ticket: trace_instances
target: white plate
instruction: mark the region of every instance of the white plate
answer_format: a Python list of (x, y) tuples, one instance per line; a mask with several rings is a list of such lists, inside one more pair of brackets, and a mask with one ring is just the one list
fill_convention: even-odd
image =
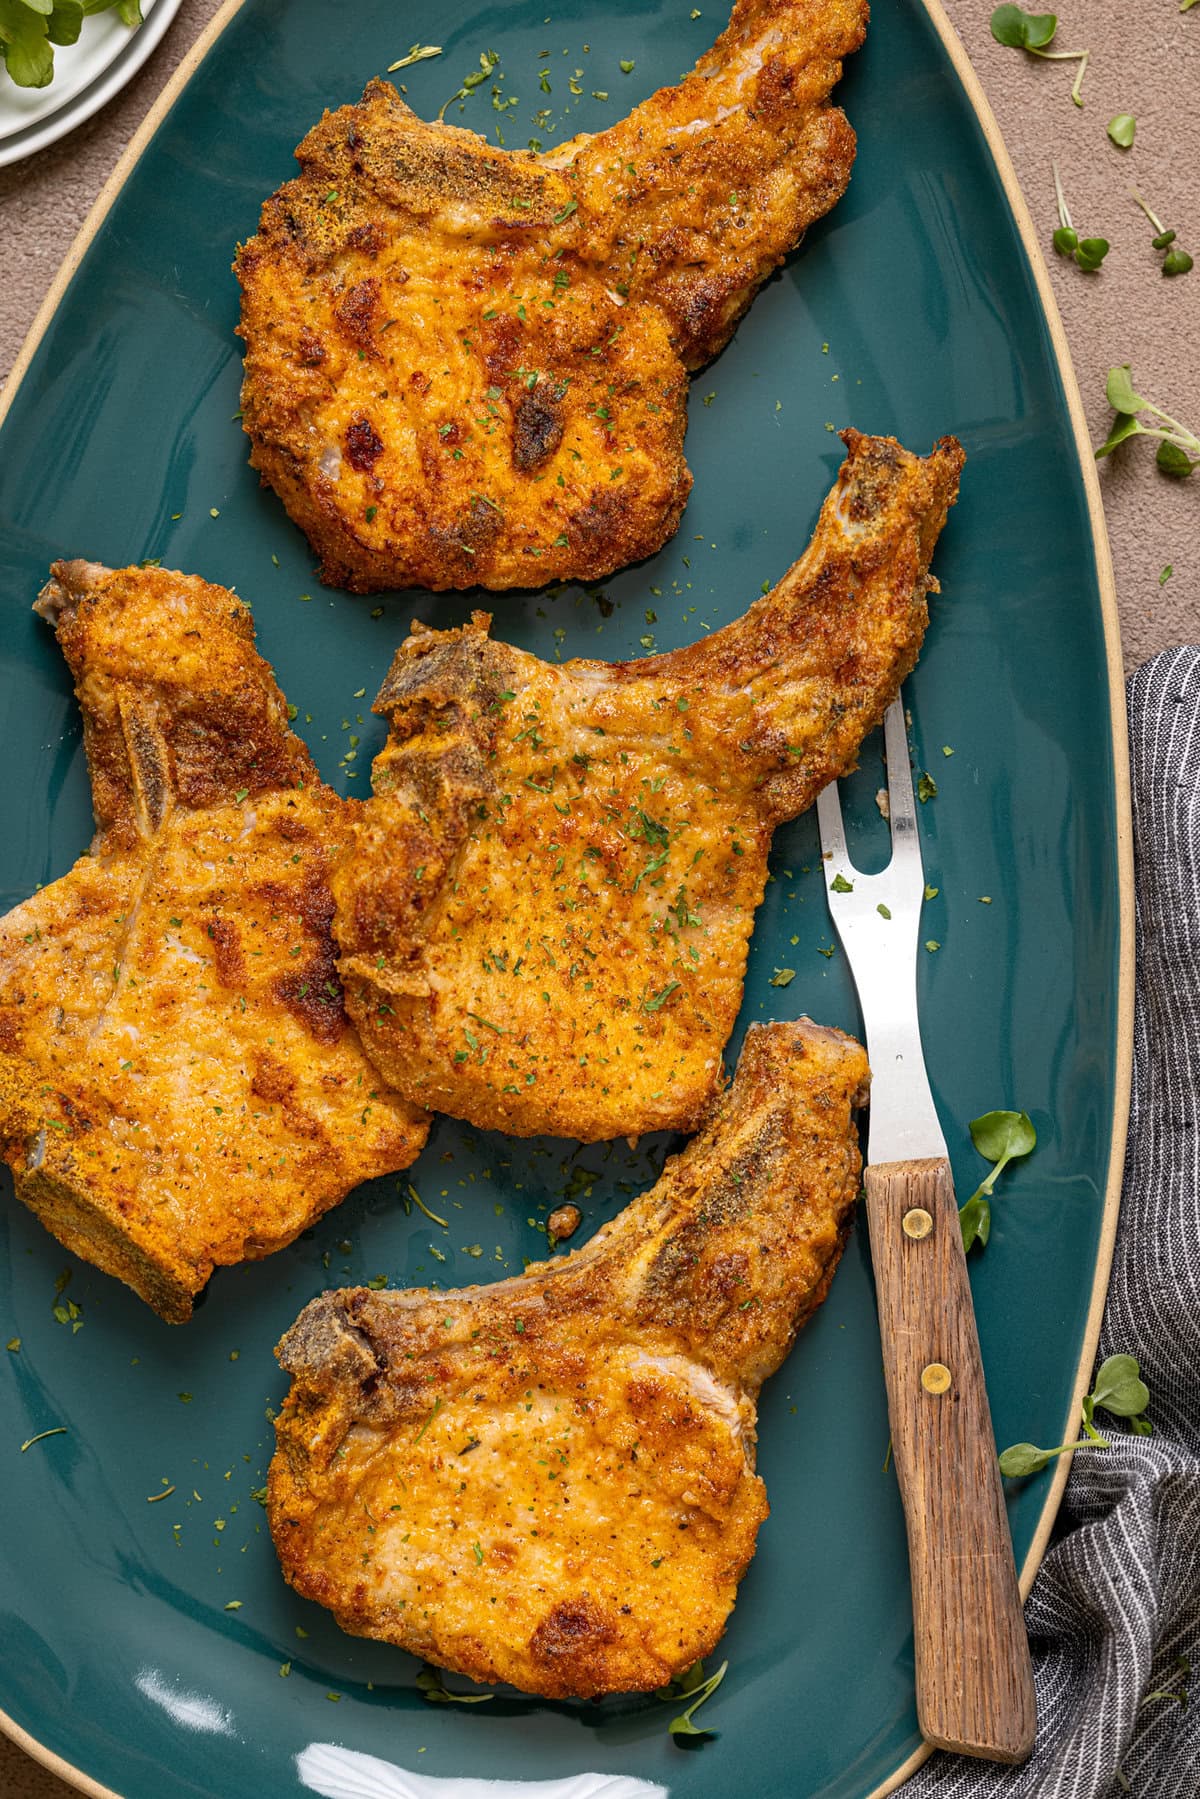
[(131, 31), (112, 11), (86, 18), (77, 44), (55, 48), (54, 79), (45, 89), (20, 89), (0, 71), (0, 166), (7, 165), (46, 147), (93, 115), (127, 83), (153, 52), (180, 6), (182, 0), (143, 0), (143, 25)]

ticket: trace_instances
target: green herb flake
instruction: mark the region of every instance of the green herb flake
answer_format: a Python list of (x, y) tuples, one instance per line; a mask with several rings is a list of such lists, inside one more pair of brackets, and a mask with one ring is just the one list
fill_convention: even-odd
[(391, 64), (387, 66), (387, 73), (392, 73), (420, 62), (442, 55), (442, 46), (426, 46), (415, 43), (404, 56)]
[(768, 984), (773, 987), (782, 988), (787, 987), (795, 977), (796, 972), (793, 968), (776, 968)]
[(854, 891), (853, 883), (846, 879), (844, 875), (839, 871), (834, 877), (830, 885), (832, 891), (839, 893), (850, 893)]
[(917, 795), (922, 805), (937, 796), (938, 790), (937, 783), (928, 772), (924, 770), (919, 777), (917, 785)]

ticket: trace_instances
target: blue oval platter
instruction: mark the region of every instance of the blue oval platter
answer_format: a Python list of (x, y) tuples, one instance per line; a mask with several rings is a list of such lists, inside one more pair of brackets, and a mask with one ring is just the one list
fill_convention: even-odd
[[(448, 627), (487, 603), (499, 635), (540, 653), (628, 658), (686, 643), (736, 616), (801, 553), (842, 456), (834, 427), (892, 433), (916, 451), (953, 431), (969, 454), (961, 494), (935, 558), (941, 586), (921, 664), (907, 686), (917, 766), (937, 779), (920, 819), (930, 898), (919, 975), (928, 1065), (962, 1197), (984, 1173), (966, 1122), (993, 1107), (1026, 1108), (1038, 1128), (1037, 1153), (1004, 1175), (991, 1242), (970, 1269), (998, 1439), (1057, 1443), (1087, 1366), (1110, 1244), (1126, 1108), (1130, 949), (1123, 732), (1108, 565), (1069, 372), (1007, 167), (944, 23), (917, 0), (878, 0), (867, 40), (836, 93), (860, 135), (850, 191), (761, 292), (731, 345), (694, 383), (686, 454), (697, 479), (679, 534), (655, 558), (594, 587), (489, 597), (408, 592), (365, 601), (319, 586), (306, 543), (250, 469), (239, 423), (238, 297), (229, 264), (308, 126), (421, 41), (443, 50), (398, 74), (416, 111), (429, 118), (492, 48), (518, 104), (497, 112), (485, 82), (448, 119), (523, 145), (541, 104), (553, 108), (546, 144), (607, 124), (689, 66), (726, 22), (702, 0), (536, 0), (493, 6), (474, 0), (243, 0), (212, 37), (97, 222), (12, 394), (0, 434), (0, 835), (4, 908), (65, 872), (91, 836), (80, 717), (54, 636), (29, 610), (52, 559), (69, 554), (121, 565), (148, 557), (238, 589), (326, 779), (361, 795), (383, 734), (369, 704), (412, 617)], [(681, 1746), (653, 1695), (556, 1705), (503, 1689), (488, 1705), (429, 1704), (404, 1653), (351, 1638), (282, 1583), (260, 1502), (284, 1383), (271, 1349), (306, 1301), (323, 1288), (384, 1277), (393, 1285), (460, 1285), (512, 1272), (546, 1253), (545, 1217), (568, 1194), (583, 1206), (585, 1236), (653, 1181), (670, 1146), (505, 1140), (441, 1119), (412, 1175), (368, 1184), (283, 1254), (217, 1274), (191, 1325), (169, 1328), (117, 1283), (69, 1257), (7, 1193), (0, 1211), (0, 1452), (6, 1528), (0, 1541), (0, 1704), (12, 1734), (84, 1790), (136, 1799), (460, 1799), (526, 1793), (546, 1799), (865, 1799), (919, 1754), (907, 1556), (889, 1437), (870, 1264), (860, 1224), (826, 1304), (763, 1397), (758, 1458), (773, 1508), (720, 1651), (729, 1673), (700, 1718), (716, 1734)], [(729, 1065), (751, 1020), (802, 1013), (856, 1031), (854, 990), (829, 928), (812, 815), (778, 833)], [(1009, 1491), (1017, 1563), (1031, 1579), (1060, 1489), (1049, 1472)], [(869, 743), (847, 799), (855, 861), (882, 857), (879, 748)], [(448, 1231), (403, 1201), (409, 1180)]]

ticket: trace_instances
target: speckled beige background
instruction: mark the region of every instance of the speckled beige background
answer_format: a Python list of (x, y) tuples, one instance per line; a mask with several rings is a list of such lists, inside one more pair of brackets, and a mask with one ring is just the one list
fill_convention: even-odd
[[(1184, 17), (1173, 0), (1063, 0), (1058, 43), (1091, 50), (1082, 111), (1070, 104), (1072, 65), (1038, 62), (994, 44), (987, 28), (993, 0), (945, 0), (994, 108), (1036, 221), (1048, 238), (1055, 221), (1051, 162), (1058, 162), (1074, 220), (1085, 234), (1108, 236), (1113, 247), (1102, 272), (1089, 278), (1059, 257), (1051, 257), (1053, 279), (1094, 441), (1103, 439), (1110, 416), (1103, 394), (1109, 364), (1131, 361), (1140, 391), (1200, 431), (1200, 187), (1193, 136), (1200, 113), (1200, 5)], [(0, 375), (7, 373), (53, 275), (114, 162), (172, 70), (217, 7), (218, 0), (185, 0), (175, 23), (139, 77), (101, 115), (37, 158), (0, 172)], [(1131, 667), (1168, 643), (1200, 639), (1200, 475), (1181, 483), (1158, 475), (1148, 444), (1135, 443), (1102, 467), (1102, 484), (1115, 567), (1126, 661)], [(0, 1737), (0, 1799), (66, 1799), (71, 1790)], [(1145, 221), (1128, 194), (1134, 184), (1198, 259), (1190, 276), (1162, 279)], [(1138, 117), (1137, 141), (1128, 153), (1111, 147), (1103, 129), (1113, 115), (1128, 110)]]

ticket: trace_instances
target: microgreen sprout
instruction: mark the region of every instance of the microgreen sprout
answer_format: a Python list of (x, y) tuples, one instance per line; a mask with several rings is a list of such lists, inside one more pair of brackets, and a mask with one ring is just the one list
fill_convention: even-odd
[(1032, 14), (1013, 4), (1003, 4), (991, 14), (990, 27), (993, 38), (1003, 46), (1021, 49), (1032, 55), (1048, 60), (1076, 61), (1080, 64), (1071, 92), (1072, 102), (1081, 109), (1084, 104), (1081, 91), (1090, 52), (1086, 50), (1053, 50), (1048, 48), (1055, 36), (1058, 22), (1056, 14)]
[(1080, 238), (1072, 223), (1057, 166), (1053, 165), (1057, 207), (1060, 224), (1053, 234), (1053, 246), (1059, 254), (1071, 256), (1083, 271), (1092, 272), (1098, 270), (1110, 248), (1108, 240), (1098, 237)]
[(672, 1718), (668, 1726), (669, 1733), (674, 1736), (700, 1737), (715, 1734), (710, 1730), (695, 1726), (692, 1722), (694, 1712), (709, 1699), (723, 1681), (729, 1662), (724, 1662), (712, 1676), (705, 1677), (703, 1662), (698, 1661), (666, 1687), (657, 1690), (656, 1695), (660, 1700), (674, 1701), (680, 1698), (687, 1698), (691, 1701), (680, 1714)]
[(1063, 1453), (1079, 1449), (1110, 1447), (1110, 1443), (1094, 1426), (1095, 1409), (1103, 1409), (1115, 1417), (1129, 1419), (1136, 1435), (1149, 1435), (1153, 1429), (1144, 1414), (1149, 1401), (1149, 1390), (1141, 1379), (1137, 1358), (1126, 1354), (1116, 1354), (1106, 1359), (1097, 1372), (1092, 1390), (1082, 1400), (1082, 1423), (1085, 1437), (1045, 1450), (1027, 1442), (1012, 1445), (999, 1455), (1001, 1474), (1016, 1478), (1040, 1472), (1054, 1459)]
[(1124, 149), (1131, 147), (1134, 141), (1136, 130), (1136, 117), (1130, 113), (1122, 113), (1115, 116), (1106, 127), (1108, 137), (1115, 146)]
[(442, 46), (430, 46), (417, 43), (411, 46), (408, 52), (402, 57), (388, 66), (387, 72), (392, 73), (420, 62), (441, 55), (442, 51)]
[(1130, 190), (1137, 204), (1153, 226), (1156, 234), (1151, 242), (1154, 248), (1166, 251), (1162, 265), (1163, 276), (1172, 277), (1189, 272), (1194, 265), (1194, 260), (1188, 252), (1174, 247), (1177, 234), (1174, 229), (1164, 227), (1161, 221), (1136, 190)]
[(441, 1670), (427, 1663), (416, 1677), (416, 1685), (427, 1701), (435, 1703), (461, 1703), (470, 1704), (486, 1702), (495, 1697), (494, 1693), (461, 1694), (450, 1690), (445, 1686)]
[(480, 54), (478, 69), (468, 74), (463, 80), (462, 86), (443, 103), (437, 114), (438, 121), (443, 121), (446, 110), (456, 101), (465, 102), (474, 90), (484, 83), (493, 73), (499, 62), (499, 54), (490, 49)]
[(79, 38), (85, 16), (115, 10), (120, 21), (131, 29), (142, 24), (140, 0), (4, 0), (0, 7), (0, 60), (15, 86), (36, 89), (49, 85), (54, 75), (54, 46), (72, 46)]
[[(1095, 452), (1097, 460), (1107, 456), (1127, 439), (1139, 435), (1158, 438), (1156, 462), (1161, 472), (1177, 478), (1187, 478), (1200, 464), (1200, 436), (1137, 393), (1132, 384), (1130, 364), (1110, 368), (1106, 388), (1107, 397), (1116, 414), (1106, 440)], [(1155, 422), (1146, 424), (1137, 414), (1149, 413)]]
[(1001, 1110), (985, 1114), (970, 1122), (969, 1128), (974, 1146), (994, 1167), (959, 1211), (964, 1250), (968, 1252), (977, 1239), (983, 1248), (990, 1237), (991, 1214), (990, 1199), (996, 1180), (1010, 1161), (1028, 1156), (1036, 1146), (1036, 1131), (1027, 1113)]

